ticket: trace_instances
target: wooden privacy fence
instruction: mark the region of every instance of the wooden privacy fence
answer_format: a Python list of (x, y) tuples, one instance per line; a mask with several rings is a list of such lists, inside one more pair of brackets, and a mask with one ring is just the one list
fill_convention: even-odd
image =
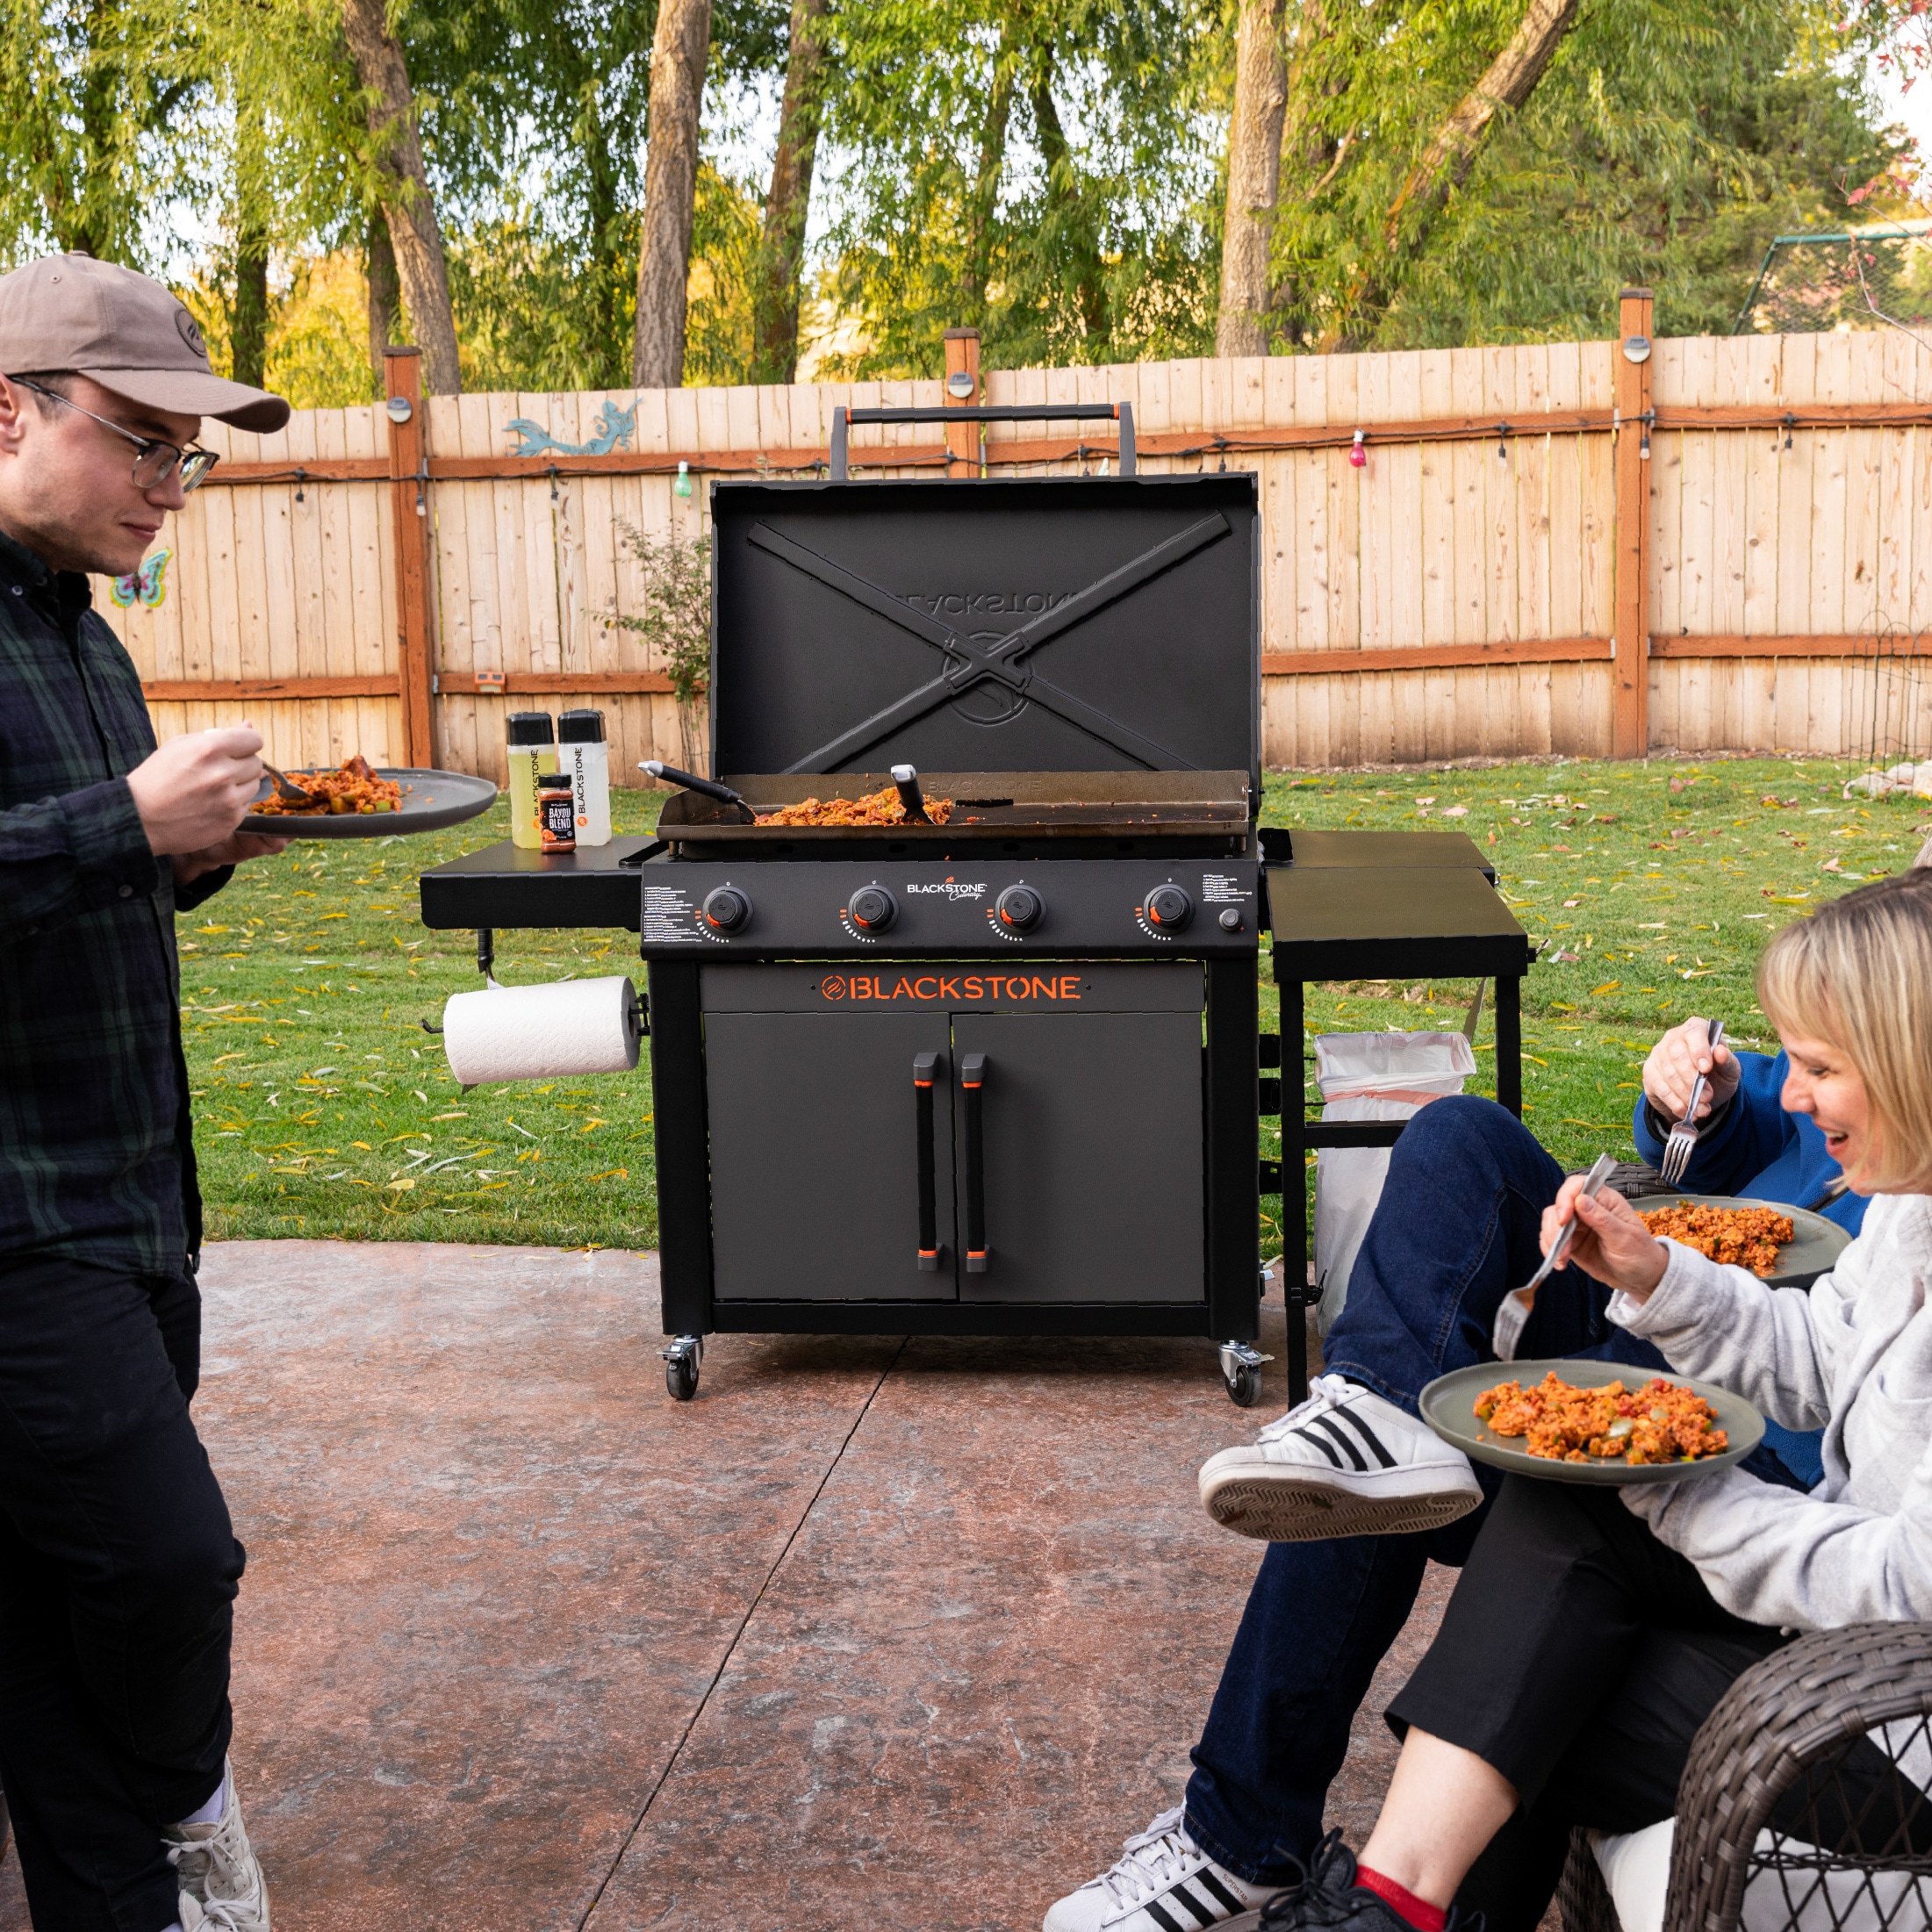
[[(1264, 758), (1271, 766), (1754, 747), (1829, 754), (1859, 749), (1871, 707), (1875, 642), (1932, 628), (1932, 351), (1901, 332), (1650, 341), (1648, 295), (1626, 292), (1621, 341), (991, 373), (972, 396), (995, 404), (1131, 401), (1142, 471), (1253, 468), (1263, 499)], [(501, 777), (504, 712), (592, 702), (611, 717), (614, 767), (683, 754), (671, 681), (636, 636), (607, 620), (639, 609), (642, 588), (619, 528), (701, 535), (710, 477), (822, 475), (835, 406), (937, 406), (945, 384), (916, 383), (420, 399), (414, 352), (393, 352), (387, 406), (298, 413), (276, 437), (209, 429), (225, 461), (158, 540), (164, 561), (97, 599), (136, 657), (162, 734), (250, 717), (267, 731), (277, 763), (307, 765), (360, 750), (379, 763), (437, 763)], [(953, 477), (978, 472), (977, 430), (916, 425), (853, 430), (855, 474)], [(1110, 463), (1112, 427), (1085, 438), (1027, 421), (988, 426), (988, 474), (1063, 473)], [(975, 340), (955, 334), (947, 357), (978, 384)]]

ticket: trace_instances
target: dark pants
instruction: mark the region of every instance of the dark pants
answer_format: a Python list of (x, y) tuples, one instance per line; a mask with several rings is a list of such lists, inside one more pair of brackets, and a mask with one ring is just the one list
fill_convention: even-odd
[[(1555, 1890), (1574, 1825), (1629, 1833), (1670, 1816), (1695, 1732), (1740, 1675), (1788, 1641), (1778, 1631), (1744, 1622), (1720, 1606), (1690, 1562), (1658, 1541), (1612, 1490), (1512, 1476), (1490, 1511), (1431, 1648), (1387, 1714), (1398, 1733), (1412, 1726), (1479, 1756), (1516, 1787), (1522, 1806), (1466, 1878), (1457, 1903), (1485, 1914), (1490, 1932), (1533, 1932)], [(1891, 1766), (1873, 1745), (1855, 1746), (1826, 1790), (1819, 1836), (1830, 1844), (1866, 1806), (1887, 1801)], [(1803, 1830), (1796, 1815), (1778, 1822)]]
[(227, 1695), (232, 1609), (245, 1557), (187, 1408), (198, 1380), (200, 1300), (192, 1276), (148, 1278), (63, 1259), (0, 1267), (0, 1765), (35, 1926), (44, 1932), (158, 1932), (177, 1918), (178, 1888), (159, 1834), (205, 1803), (219, 1784), (232, 1725)]
[[(1265, 1555), (1194, 1757), (1186, 1804), (1189, 1833), (1217, 1861), (1253, 1883), (1286, 1882), (1290, 1857), (1306, 1861), (1321, 1835), (1327, 1789), (1347, 1755), (1351, 1723), (1382, 1658), (1410, 1614), (1428, 1560), (1461, 1564), (1482, 1526), (1480, 1512), (1434, 1533), (1271, 1545)], [(1347, 1305), (1328, 1335), (1325, 1364), (1411, 1411), (1426, 1383), (1454, 1368), (1490, 1358), (1490, 1327), (1504, 1293), (1527, 1280), (1540, 1262), (1540, 1215), (1559, 1189), (1563, 1171), (1515, 1117), (1489, 1100), (1457, 1096), (1433, 1102), (1410, 1123), (1393, 1151), (1388, 1181), (1353, 1271)], [(1609, 1289), (1573, 1269), (1554, 1275), (1540, 1292), (1518, 1355), (1606, 1357), (1652, 1370), (1668, 1367), (1657, 1351), (1605, 1320)], [(1791, 1480), (1763, 1450), (1747, 1465), (1770, 1479)], [(1488, 1496), (1500, 1485), (1497, 1471), (1477, 1469)]]

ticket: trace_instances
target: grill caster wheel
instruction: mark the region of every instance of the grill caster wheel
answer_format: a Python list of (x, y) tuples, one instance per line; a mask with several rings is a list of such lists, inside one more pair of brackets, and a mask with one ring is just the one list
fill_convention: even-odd
[(1254, 1406), (1260, 1394), (1262, 1364), (1272, 1359), (1246, 1342), (1233, 1341), (1222, 1344), (1218, 1351), (1219, 1367), (1229, 1398), (1242, 1408)]
[(673, 1399), (685, 1403), (693, 1399), (698, 1388), (702, 1350), (701, 1339), (688, 1336), (677, 1338), (662, 1353), (664, 1362), (667, 1390)]

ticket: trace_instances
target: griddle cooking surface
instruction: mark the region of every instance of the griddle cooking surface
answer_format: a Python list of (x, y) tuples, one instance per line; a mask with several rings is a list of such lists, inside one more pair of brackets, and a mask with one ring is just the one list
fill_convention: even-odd
[[(1079, 840), (1244, 836), (1250, 813), (1245, 772), (921, 772), (920, 787), (928, 800), (952, 800), (952, 817), (942, 825), (758, 825), (743, 823), (732, 808), (693, 793), (679, 793), (665, 802), (657, 830), (683, 847), (751, 851), (774, 845), (837, 846), (885, 839), (955, 848), (983, 840)], [(892, 786), (890, 773), (732, 775), (725, 780), (759, 812), (769, 812), (808, 799), (858, 798)]]

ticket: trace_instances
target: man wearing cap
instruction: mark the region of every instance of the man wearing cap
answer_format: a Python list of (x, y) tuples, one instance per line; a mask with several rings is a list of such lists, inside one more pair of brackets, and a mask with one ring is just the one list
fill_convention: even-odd
[(157, 749), (134, 664), (91, 606), (88, 574), (126, 575), (214, 461), (194, 442), (205, 414), (256, 432), (279, 429), (290, 413), (284, 399), (214, 377), (193, 318), (166, 290), (129, 269), (70, 254), (0, 276), (0, 1766), (35, 1926), (44, 1932), (254, 1932), (270, 1918), (227, 1765), (231, 1614), (245, 1558), (187, 1409), (198, 1376), (200, 1217), (180, 1033), (174, 916), (222, 887), (239, 862), (283, 847), (237, 830), (261, 777), (261, 736), (248, 727), (185, 735)]

